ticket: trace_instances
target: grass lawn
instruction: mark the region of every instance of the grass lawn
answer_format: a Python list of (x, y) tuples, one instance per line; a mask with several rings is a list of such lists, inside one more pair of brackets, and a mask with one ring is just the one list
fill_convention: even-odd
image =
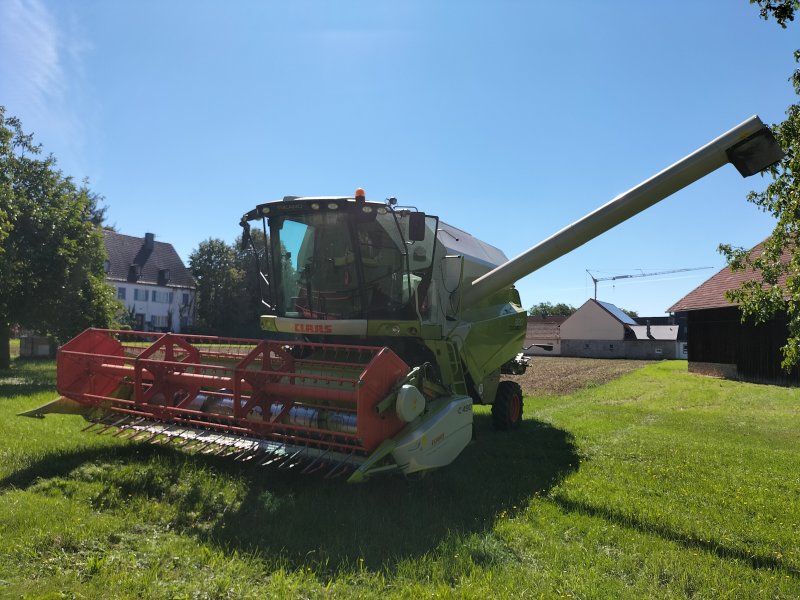
[(11, 370), (0, 373), (0, 597), (46, 598), (439, 597), (628, 598), (798, 598), (800, 588), (800, 391), (689, 376), (685, 362), (660, 362), (571, 395), (527, 397), (523, 427), (509, 435), (492, 431), (487, 408), (477, 408), (476, 439), (450, 467), (416, 480), (388, 477), (357, 486), (272, 470), (79, 432), (84, 424), (79, 417), (52, 415), (41, 421), (13, 416), (53, 398), (54, 363), (17, 360)]

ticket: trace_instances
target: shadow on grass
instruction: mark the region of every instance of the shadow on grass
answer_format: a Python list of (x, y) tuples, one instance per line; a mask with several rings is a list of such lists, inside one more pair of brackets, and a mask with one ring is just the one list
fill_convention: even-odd
[(645, 534), (655, 535), (661, 538), (681, 545), (689, 549), (700, 550), (726, 560), (736, 560), (755, 569), (779, 570), (791, 575), (796, 578), (800, 578), (800, 570), (784, 563), (779, 559), (772, 556), (761, 555), (730, 547), (717, 541), (700, 539), (690, 534), (677, 531), (663, 525), (646, 521), (634, 516), (628, 515), (609, 508), (593, 505), (589, 503), (568, 499), (558, 495), (551, 498), (552, 502), (565, 512), (577, 513), (600, 518), (623, 527)]
[(408, 479), (399, 476), (374, 479), (362, 486), (281, 473), (252, 477), (247, 495), (236, 512), (226, 515), (209, 534), (213, 540), (227, 547), (266, 549), (283, 553), (292, 561), (316, 560), (334, 568), (363, 561), (368, 568), (375, 568), (403, 557), (415, 557), (433, 549), (450, 535), (468, 535), (491, 530), (499, 514), (525, 507), (532, 496), (545, 493), (566, 476), (578, 469), (578, 460), (570, 433), (537, 421), (525, 421), (520, 430), (510, 433), (492, 431), (489, 417), (475, 415), (477, 439), (449, 466), (420, 478)]
[(172, 526), (231, 551), (252, 552), (298, 567), (311, 564), (328, 571), (362, 565), (377, 570), (401, 559), (417, 557), (458, 536), (490, 534), (498, 514), (524, 508), (532, 496), (546, 493), (579, 465), (571, 434), (541, 422), (526, 419), (518, 432), (493, 432), (488, 415), (475, 415), (477, 441), (470, 444), (452, 465), (420, 478), (408, 479), (401, 476), (383, 476), (360, 485), (347, 484), (344, 479), (329, 480), (263, 467), (253, 467), (223, 459), (186, 454), (169, 448), (136, 444), (72, 452), (50, 454), (29, 467), (0, 480), (0, 488), (25, 488), (54, 477), (80, 477), (72, 472), (88, 463), (107, 464), (110, 473), (132, 465), (140, 472), (160, 470), (159, 479), (194, 482), (192, 494), (205, 493), (209, 498), (175, 498), (147, 486), (131, 485), (123, 493), (141, 495), (179, 507), (185, 505), (187, 513), (215, 504), (213, 488), (202, 492), (202, 480), (211, 476), (243, 482), (244, 492), (239, 501), (207, 511), (201, 524), (179, 516)]

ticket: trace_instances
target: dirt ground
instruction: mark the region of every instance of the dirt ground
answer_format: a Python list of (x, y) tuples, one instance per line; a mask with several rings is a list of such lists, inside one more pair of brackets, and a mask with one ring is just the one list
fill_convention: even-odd
[(519, 376), (502, 376), (519, 382), (525, 395), (563, 395), (572, 393), (591, 384), (599, 385), (651, 363), (647, 361), (616, 359), (602, 359), (559, 357), (537, 357), (531, 357), (526, 374)]

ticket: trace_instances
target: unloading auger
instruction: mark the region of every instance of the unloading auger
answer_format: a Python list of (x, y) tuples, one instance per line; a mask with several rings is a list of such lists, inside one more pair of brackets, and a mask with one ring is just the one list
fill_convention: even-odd
[(260, 318), (266, 340), (230, 339), (159, 333), (88, 329), (59, 349), (57, 367), (58, 401), (25, 414), (37, 417), (49, 412), (82, 412), (90, 422), (88, 429), (215, 454), (331, 477), (346, 473), (353, 482), (384, 472), (412, 473), (442, 467), (453, 461), (472, 438), (473, 404), (492, 404), (492, 420), (497, 429), (515, 429), (522, 421), (523, 397), (518, 383), (500, 380), (503, 374), (523, 374), (528, 364), (521, 351), (526, 329), (526, 314), (513, 283), (729, 162), (745, 177), (761, 171), (781, 159), (782, 153), (769, 129), (755, 116), (509, 261), (500, 250), (430, 215), (396, 203), (367, 201), (361, 188), (353, 197), (288, 197), (259, 205), (242, 217), (243, 240), (252, 242), (251, 223), (260, 222), (267, 241), (262, 276), (268, 311)]

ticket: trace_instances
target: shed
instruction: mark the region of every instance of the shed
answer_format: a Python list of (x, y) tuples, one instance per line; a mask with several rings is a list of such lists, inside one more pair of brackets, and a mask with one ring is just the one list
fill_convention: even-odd
[[(549, 356), (560, 355), (561, 351), (560, 334), (560, 325), (568, 318), (565, 316), (557, 316), (550, 315), (546, 316), (529, 316), (527, 322), (527, 331), (524, 345), (526, 354), (531, 355), (538, 355)], [(545, 347), (552, 347), (549, 351)]]
[[(788, 373), (779, 366), (782, 359), (781, 348), (785, 343), (788, 335), (787, 314), (780, 314), (762, 325), (756, 325), (752, 322), (742, 322), (742, 314), (738, 306), (729, 302), (725, 297), (725, 291), (736, 289), (745, 281), (759, 278), (758, 274), (751, 270), (733, 272), (729, 267), (725, 267), (675, 303), (667, 310), (677, 315), (686, 314), (689, 334), (688, 343), (689, 372), (706, 375), (753, 382), (795, 386), (800, 385), (800, 369), (796, 368)], [(756, 258), (763, 250), (763, 243), (751, 248), (751, 255)], [(781, 259), (788, 262), (790, 255), (787, 251)], [(778, 285), (785, 285), (785, 279), (780, 279)]]

